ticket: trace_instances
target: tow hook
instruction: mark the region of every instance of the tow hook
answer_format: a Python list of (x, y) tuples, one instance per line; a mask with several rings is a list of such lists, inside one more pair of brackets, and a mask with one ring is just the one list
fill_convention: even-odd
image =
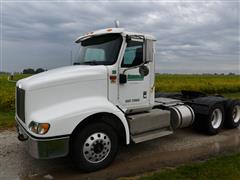
[(19, 127), (18, 123), (16, 126), (18, 134), (18, 140), (21, 141), (26, 141), (28, 138), (28, 136), (24, 136), (24, 135)]
[(26, 141), (28, 138), (29, 137), (24, 137), (24, 135), (23, 134), (19, 134), (18, 136), (18, 140), (22, 141)]

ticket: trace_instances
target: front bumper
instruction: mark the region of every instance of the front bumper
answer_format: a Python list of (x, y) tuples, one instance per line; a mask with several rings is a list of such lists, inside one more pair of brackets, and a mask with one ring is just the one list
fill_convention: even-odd
[(50, 138), (42, 138), (34, 137), (25, 130), (25, 129), (18, 120), (16, 117), (18, 135), (18, 139), (22, 141), (25, 145), (25, 147), (29, 154), (33, 157), (37, 159), (48, 159), (66, 156), (69, 152), (69, 136), (60, 137)]

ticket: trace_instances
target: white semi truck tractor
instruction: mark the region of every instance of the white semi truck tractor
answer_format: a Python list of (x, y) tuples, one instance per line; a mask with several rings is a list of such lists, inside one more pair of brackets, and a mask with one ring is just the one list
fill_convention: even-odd
[(200, 92), (184, 91), (175, 94), (167, 93), (155, 93), (155, 73), (154, 69), (155, 59), (155, 45), (156, 39), (151, 35), (125, 31), (123, 28), (109, 28), (88, 33), (76, 39), (80, 47), (78, 62), (71, 66), (54, 69), (18, 81), (16, 85), (16, 118), (18, 134), (18, 139), (24, 142), (27, 150), (32, 156), (38, 159), (45, 159), (61, 157), (70, 155), (77, 168), (86, 171), (94, 171), (106, 167), (114, 160), (120, 145), (127, 145), (131, 143), (138, 143), (173, 134), (176, 129), (191, 126), (210, 135), (217, 134), (222, 127), (235, 128), (240, 124), (240, 102), (236, 100), (228, 100), (221, 96), (208, 96)]

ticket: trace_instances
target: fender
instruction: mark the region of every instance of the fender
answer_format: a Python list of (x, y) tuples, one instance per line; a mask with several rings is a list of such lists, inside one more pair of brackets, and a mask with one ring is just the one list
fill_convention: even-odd
[(105, 97), (99, 96), (88, 97), (84, 98), (76, 99), (45, 108), (38, 111), (32, 112), (30, 116), (30, 119), (37, 122), (46, 122), (50, 123), (50, 128), (47, 134), (43, 135), (38, 135), (38, 137), (46, 137), (61, 136), (65, 135), (66, 136), (71, 135), (74, 130), (77, 126), (81, 122), (88, 117), (95, 114), (104, 112), (113, 114), (118, 117), (121, 121), (123, 125), (125, 130), (126, 144), (130, 144), (130, 136), (129, 127), (126, 119), (124, 113), (110, 102)]

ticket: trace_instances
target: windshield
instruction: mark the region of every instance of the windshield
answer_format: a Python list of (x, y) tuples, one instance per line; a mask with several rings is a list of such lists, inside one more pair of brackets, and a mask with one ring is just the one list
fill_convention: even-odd
[(79, 64), (100, 65), (110, 65), (114, 64), (117, 60), (122, 41), (122, 38), (120, 34), (106, 34), (108, 35), (103, 35), (90, 38), (85, 40), (81, 42), (81, 45), (79, 53), (77, 60), (78, 61), (73, 64)]

